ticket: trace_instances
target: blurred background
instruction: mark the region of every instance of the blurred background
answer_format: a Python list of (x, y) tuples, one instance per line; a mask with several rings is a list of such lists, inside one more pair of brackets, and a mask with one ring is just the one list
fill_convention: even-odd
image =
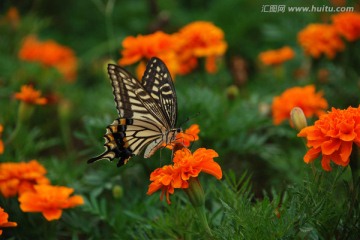
[[(198, 21), (210, 22), (223, 31), (227, 49), (217, 62), (217, 71), (211, 74), (204, 70), (205, 60), (200, 58), (198, 67), (188, 74), (176, 75), (175, 82), (179, 106), (178, 124), (183, 123), (184, 129), (195, 123), (200, 126), (200, 140), (192, 144), (191, 149), (204, 147), (216, 150), (220, 154), (216, 160), (225, 172), (232, 172), (239, 177), (245, 172), (251, 175), (254, 199), (262, 199), (265, 191), (281, 191), (290, 184), (301, 183), (306, 165), (303, 161), (305, 150), (302, 140), (296, 136), (297, 131), (291, 127), (288, 120), (274, 125), (271, 107), (274, 98), (289, 88), (314, 84), (317, 91), (323, 91), (329, 107), (345, 108), (358, 105), (358, 70), (354, 70), (360, 58), (352, 58), (359, 49), (358, 42), (352, 43), (350, 51), (333, 60), (325, 58), (310, 59), (299, 44), (298, 33), (311, 23), (330, 23), (332, 13), (324, 11), (310, 12), (290, 12), (287, 7), (336, 6), (349, 6), (359, 9), (359, 2), (350, 0), (314, 1), (307, 0), (278, 2), (274, 1), (226, 0), (219, 1), (211, 0), (135, 0), (131, 1), (101, 0), (79, 1), (29, 1), (1, 0), (0, 5), (0, 121), (3, 127), (2, 137), (5, 151), (0, 157), (1, 162), (18, 162), (36, 159), (44, 165), (53, 184), (68, 185), (87, 198), (86, 208), (64, 215), (68, 225), (77, 226), (88, 233), (94, 230), (79, 224), (92, 215), (92, 224), (108, 217), (109, 212), (127, 215), (116, 222), (118, 234), (127, 226), (134, 232), (137, 226), (133, 223), (141, 220), (144, 215), (155, 216), (158, 210), (147, 210), (150, 205), (159, 204), (157, 193), (150, 197), (146, 195), (150, 173), (156, 168), (170, 162), (170, 150), (159, 150), (151, 159), (143, 159), (142, 155), (135, 157), (124, 167), (116, 169), (116, 163), (101, 162), (89, 165), (86, 160), (103, 152), (103, 136), (107, 125), (118, 118), (106, 69), (108, 63), (117, 63), (122, 57), (123, 41), (127, 36), (147, 35), (159, 30), (169, 34), (175, 33), (187, 24)], [(46, 49), (39, 42), (62, 46), (57, 49), (69, 62), (59, 67), (47, 67), (36, 61), (24, 60), (21, 54), (25, 41), (30, 35), (34, 38), (28, 42), (30, 49), (27, 56), (31, 56)], [(20, 92), (21, 86), (30, 84), (48, 100), (46, 105), (34, 105), (30, 113), (22, 113), (20, 101), (14, 97), (15, 92)], [(295, 54), (291, 60), (277, 66), (267, 66), (259, 60), (259, 53), (290, 46)], [(135, 64), (124, 67), (137, 76)], [(115, 226), (115, 222), (103, 223), (105, 229)], [(58, 60), (48, 56), (49, 66)], [(310, 124), (316, 121), (315, 117), (307, 119)], [(279, 9), (271, 10), (274, 5)]]

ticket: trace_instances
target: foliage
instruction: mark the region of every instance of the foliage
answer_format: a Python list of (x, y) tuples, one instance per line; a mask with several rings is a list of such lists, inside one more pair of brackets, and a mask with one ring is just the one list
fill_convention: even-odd
[[(179, 107), (178, 125), (185, 129), (193, 123), (200, 125), (200, 140), (190, 146), (191, 151), (201, 147), (215, 149), (219, 156), (216, 160), (220, 165), (224, 174), (222, 182), (201, 174), (199, 178), (205, 192), (206, 216), (215, 239), (357, 239), (360, 232), (360, 189), (358, 148), (354, 143), (348, 167), (333, 166), (333, 171), (323, 171), (318, 160), (305, 165), (303, 158), (307, 150), (287, 120), (274, 126), (271, 111), (272, 100), (286, 90), (298, 86), (315, 85), (317, 92), (322, 91), (330, 107), (342, 109), (359, 106), (359, 86), (360, 40), (348, 41), (341, 36), (345, 48), (329, 60), (324, 54), (317, 58), (305, 54), (297, 39), (298, 33), (311, 23), (331, 24), (331, 12), (295, 12), (273, 13), (260, 11), (264, 5), (275, 5), (274, 1), (266, 1), (260, 4), (255, 1), (213, 0), (180, 1), (150, 0), (123, 1), (107, 0), (77, 1), (37, 1), (17, 2), (5, 0), (0, 3), (0, 126), (0, 142), (5, 146), (0, 156), (0, 164), (6, 162), (21, 163), (36, 159), (43, 165), (52, 184), (73, 188), (76, 195), (81, 195), (84, 201), (82, 206), (64, 210), (59, 220), (49, 222), (39, 213), (26, 213), (22, 211), (17, 197), (6, 198), (0, 194), (0, 205), (9, 215), (9, 221), (18, 223), (16, 227), (1, 228), (5, 239), (207, 239), (196, 214), (184, 192), (179, 191), (172, 197), (171, 206), (160, 200), (158, 194), (146, 195), (150, 175), (153, 170), (171, 162), (171, 150), (161, 149), (150, 159), (145, 159), (140, 155), (121, 168), (116, 168), (116, 163), (100, 162), (88, 166), (85, 161), (103, 150), (103, 136), (106, 126), (118, 117), (114, 106), (112, 92), (106, 73), (106, 64), (120, 60), (121, 42), (128, 36), (144, 35), (160, 29), (169, 34), (175, 33), (185, 25), (199, 20), (211, 22), (224, 31), (228, 48), (224, 56), (217, 60), (218, 72), (211, 74), (205, 71), (206, 59), (199, 59), (199, 66), (189, 74), (176, 76), (175, 83)], [(73, 50), (77, 63), (77, 78), (73, 82), (65, 81), (60, 70), (42, 63), (21, 60), (18, 54), (27, 35), (36, 35), (40, 41), (52, 40)], [(273, 66), (264, 66), (258, 59), (259, 53), (271, 49), (278, 49), (289, 45), (295, 52), (294, 58)], [(44, 105), (25, 104), (13, 96), (29, 83), (49, 101)], [(285, 3), (285, 6), (331, 6), (343, 1), (305, 1)], [(318, 117), (308, 118), (308, 125), (312, 125)], [(126, 69), (135, 74), (135, 66), (127, 66)], [(347, 1), (346, 6), (355, 6), (356, 1)], [(18, 15), (9, 12), (13, 7), (17, 9)]]

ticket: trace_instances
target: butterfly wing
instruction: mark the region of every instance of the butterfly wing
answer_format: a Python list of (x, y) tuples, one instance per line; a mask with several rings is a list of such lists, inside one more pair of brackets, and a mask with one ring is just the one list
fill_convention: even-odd
[(166, 66), (159, 58), (153, 57), (148, 63), (146, 69), (142, 78), (142, 85), (144, 89), (148, 92), (161, 108), (166, 118), (172, 128), (175, 126), (177, 119), (177, 100), (175, 88), (170, 74), (168, 69)]
[(119, 163), (118, 161), (117, 166), (121, 166), (127, 163), (131, 156), (138, 155), (143, 149), (143, 148), (153, 142), (158, 142), (162, 141), (161, 129), (157, 125), (150, 121), (135, 119), (119, 118), (106, 128), (106, 133), (104, 137), (105, 141), (104, 148), (105, 146), (105, 151), (100, 155), (89, 160), (88, 159), (88, 164), (102, 159), (106, 159), (110, 161), (116, 158), (119, 158)]
[(89, 160), (88, 163), (91, 163), (101, 159), (106, 159), (111, 161), (115, 158), (119, 158), (118, 166), (125, 164), (131, 157), (138, 154), (146, 146), (153, 142), (162, 143), (163, 133), (166, 129), (170, 129), (170, 124), (159, 105), (153, 98), (134, 77), (124, 69), (116, 65), (108, 64), (108, 72), (111, 82), (116, 106), (120, 117), (107, 127), (107, 131), (105, 135), (105, 152), (98, 156)]

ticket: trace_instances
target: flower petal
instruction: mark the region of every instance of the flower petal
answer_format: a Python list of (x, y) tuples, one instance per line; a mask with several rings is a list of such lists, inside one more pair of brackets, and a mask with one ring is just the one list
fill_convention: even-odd
[(352, 142), (343, 142), (341, 145), (341, 153), (339, 154), (341, 158), (341, 159), (343, 162), (347, 162), (351, 154), (352, 150)]
[(60, 218), (62, 214), (62, 210), (60, 209), (49, 209), (42, 212), (42, 213), (45, 218), (49, 221), (51, 221), (55, 220), (60, 219)]
[(330, 157), (325, 155), (322, 157), (321, 163), (322, 167), (325, 171), (331, 171), (332, 169), (330, 165)]
[(326, 155), (330, 155), (339, 149), (341, 145), (341, 141), (338, 139), (330, 139), (330, 140), (323, 142), (323, 144), (321, 146), (322, 153)]
[(312, 148), (308, 150), (304, 157), (304, 161), (307, 163), (309, 163), (313, 161), (320, 155), (321, 151), (321, 149), (318, 149)]

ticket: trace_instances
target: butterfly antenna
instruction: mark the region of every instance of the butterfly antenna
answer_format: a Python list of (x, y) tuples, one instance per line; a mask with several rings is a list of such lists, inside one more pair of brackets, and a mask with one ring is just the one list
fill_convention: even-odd
[(196, 113), (190, 117), (188, 117), (178, 126), (180, 127), (191, 119), (196, 118), (199, 114), (200, 116), (200, 112), (198, 112)]

